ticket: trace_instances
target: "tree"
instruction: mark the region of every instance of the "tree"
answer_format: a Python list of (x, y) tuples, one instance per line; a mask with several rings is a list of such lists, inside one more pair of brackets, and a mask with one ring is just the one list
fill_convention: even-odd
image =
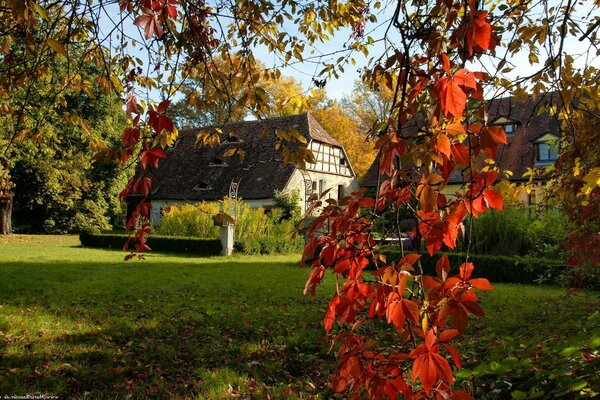
[[(486, 124), (484, 90), (513, 91), (517, 96), (536, 95), (560, 84), (567, 61), (567, 37), (572, 36), (597, 47), (598, 4), (581, 4), (566, 0), (555, 6), (547, 3), (513, 2), (506, 4), (445, 0), (390, 3), (392, 16), (383, 33), (384, 48), (373, 58), (362, 79), (373, 91), (383, 82), (393, 93), (388, 118), (369, 133), (376, 138), (381, 182), (376, 198), (363, 198), (359, 192), (338, 202), (315, 200), (312, 210), (322, 210), (309, 225), (309, 239), (302, 259), (312, 267), (306, 290), (314, 293), (327, 268), (333, 269), (339, 284), (328, 306), (324, 322), (327, 333), (338, 330), (333, 339), (340, 363), (333, 381), (333, 388), (354, 398), (471, 398), (467, 392), (453, 389), (454, 369), (461, 366), (460, 354), (451, 342), (465, 331), (469, 315), (483, 316), (476, 291), (493, 289), (487, 280), (477, 276), (475, 266), (469, 261), (469, 244), (463, 264), (451, 266), (447, 257), (439, 257), (436, 276), (423, 275), (419, 254), (403, 253), (399, 262), (385, 259), (371, 234), (372, 222), (358, 211), (365, 208), (374, 210), (373, 217), (407, 209), (417, 222), (414, 234), (418, 243), (423, 238), (427, 251), (433, 255), (443, 248), (454, 248), (459, 237), (483, 211), (503, 208), (503, 200), (494, 186), (500, 173), (493, 167), (480, 168), (478, 157), (494, 158), (499, 145), (507, 142), (503, 129)], [(254, 66), (254, 47), (263, 46), (285, 65), (309, 61), (323, 64), (314, 84), (322, 87), (330, 77), (339, 75), (354, 60), (354, 52), (367, 53), (377, 41), (368, 35), (367, 23), (376, 21), (382, 4), (361, 2), (239, 2), (230, 7), (224, 4), (214, 7), (191, 1), (149, 0), (120, 0), (122, 20), (128, 18), (143, 31), (142, 45), (151, 53), (146, 74), (133, 57), (117, 52), (120, 69), (130, 72), (122, 84), (127, 92), (126, 107), (131, 123), (123, 132), (122, 161), (139, 158), (141, 172), (127, 184), (121, 196), (136, 195), (140, 200), (127, 223), (139, 252), (147, 251), (146, 236), (151, 232), (148, 222), (152, 182), (148, 170), (157, 167), (177, 132), (168, 112), (182, 65), (204, 65), (208, 72), (215, 59), (238, 57), (241, 63), (239, 81), (250, 90), (238, 101), (250, 110), (267, 110), (268, 96), (255, 85), (260, 78), (277, 79), (279, 67), (259, 73)], [(5, 8), (3, 32), (12, 40), (35, 25), (57, 3), (14, 0)], [(287, 160), (300, 164), (312, 157), (291, 132), (272, 131)], [(351, 31), (349, 41), (342, 49), (331, 49), (336, 60), (306, 50), (343, 28)], [(381, 319), (398, 333), (398, 345), (391, 349), (371, 339), (368, 324)], [(95, 10), (107, 11), (101, 3), (95, 7), (77, 2), (61, 13), (68, 22), (85, 13), (91, 20), (90, 27), (98, 26)], [(506, 77), (515, 65), (510, 56), (524, 51), (533, 65), (542, 59), (538, 70), (523, 77)], [(468, 182), (452, 199), (441, 192), (453, 173), (462, 173)], [(52, 37), (43, 42), (60, 54), (75, 41), (69, 30), (57, 40)], [(159, 88), (165, 98), (157, 104), (139, 99), (140, 91)], [(218, 90), (219, 84), (210, 73), (201, 82)], [(371, 265), (377, 268), (373, 279), (364, 276), (364, 269)], [(572, 70), (575, 79), (591, 69)], [(284, 27), (286, 20), (296, 28), (290, 31)], [(114, 82), (108, 68), (107, 82)]]
[[(306, 94), (301, 85), (296, 79), (280, 75), (271, 76), (264, 64), (259, 61), (242, 60), (238, 57), (231, 57), (226, 61), (218, 57), (208, 66), (190, 67), (187, 77), (181, 84), (181, 92), (186, 96), (170, 107), (170, 113), (178, 127), (186, 128), (219, 125), (240, 121), (248, 117), (260, 118), (292, 115), (312, 110), (325, 100), (324, 90), (314, 90)], [(243, 68), (249, 68), (256, 73), (251, 82), (247, 82)], [(206, 81), (215, 82), (207, 85)]]
[[(21, 10), (18, 2), (12, 4), (17, 14), (4, 15), (0, 22), (0, 29), (7, 34), (1, 37), (0, 88), (0, 107), (4, 111), (0, 117), (0, 157), (3, 161), (0, 174), (0, 187), (5, 188), (0, 205), (2, 220), (0, 234), (11, 233), (12, 211), (21, 216), (24, 225), (38, 224), (33, 229), (65, 231), (90, 226), (107, 227), (108, 206), (115, 207), (114, 190), (120, 184), (119, 174), (127, 171), (116, 163), (104, 140), (112, 141), (111, 147), (119, 143), (125, 121), (121, 111), (122, 103), (117, 95), (109, 90), (113, 83), (107, 79), (104, 67), (89, 61), (96, 57), (105, 57), (105, 49), (94, 41), (89, 41), (89, 29), (80, 18), (72, 18), (72, 26), (61, 15), (61, 10), (55, 8), (47, 12), (37, 4), (25, 4)], [(105, 167), (99, 162), (92, 166), (93, 150), (101, 150), (100, 158), (109, 156), (112, 166)], [(69, 48), (71, 58), (64, 47), (54, 37), (69, 36), (73, 42)], [(30, 12), (36, 12), (40, 19), (32, 18)], [(13, 206), (13, 189), (16, 193), (14, 199), (18, 203)]]
[(560, 150), (559, 158), (553, 167), (542, 173), (550, 179), (546, 201), (553, 205), (558, 205), (569, 218), (570, 230), (567, 249), (569, 257), (568, 262), (571, 267), (569, 284), (576, 287), (600, 285), (600, 271), (597, 267), (600, 263), (600, 178), (600, 150), (597, 145), (600, 140), (600, 94), (597, 89), (597, 80), (598, 70), (591, 68), (579, 75), (573, 72), (573, 59), (567, 58), (564, 68), (564, 73), (562, 99), (565, 105), (561, 112), (563, 134), (557, 146)]
[[(377, 132), (380, 128), (384, 128), (392, 108), (394, 94), (391, 88), (382, 82), (375, 83), (373, 90), (365, 81), (356, 81), (354, 87), (352, 94), (342, 99), (342, 104), (346, 109), (351, 110), (353, 116), (360, 121), (360, 128), (361, 132)], [(389, 81), (392, 86), (394, 81)]]
[(319, 122), (321, 126), (343, 145), (354, 168), (359, 177), (363, 175), (368, 169), (372, 163), (375, 157), (373, 149), (373, 143), (369, 141), (365, 134), (367, 130), (363, 130), (359, 122), (351, 116), (349, 112), (336, 101), (330, 101), (327, 105), (317, 108), (313, 113), (315, 117)]

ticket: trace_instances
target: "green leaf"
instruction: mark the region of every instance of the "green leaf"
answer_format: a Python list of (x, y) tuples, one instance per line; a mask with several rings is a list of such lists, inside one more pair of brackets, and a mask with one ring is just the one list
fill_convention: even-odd
[(527, 399), (527, 394), (524, 392), (518, 390), (511, 392), (511, 397), (516, 400), (523, 400)]
[(564, 349), (560, 352), (561, 356), (570, 356), (580, 350), (576, 347), (568, 347)]

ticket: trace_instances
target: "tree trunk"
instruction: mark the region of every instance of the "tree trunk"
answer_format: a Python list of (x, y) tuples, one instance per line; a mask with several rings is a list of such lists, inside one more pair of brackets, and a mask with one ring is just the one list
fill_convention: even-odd
[(10, 192), (0, 190), (0, 235), (7, 235), (11, 233), (12, 228), (11, 224), (12, 212), (12, 206), (13, 194)]

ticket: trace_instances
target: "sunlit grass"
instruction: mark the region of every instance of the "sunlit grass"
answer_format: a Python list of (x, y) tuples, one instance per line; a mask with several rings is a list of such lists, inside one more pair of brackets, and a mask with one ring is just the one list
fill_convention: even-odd
[[(297, 267), (298, 256), (245, 256), (202, 258), (150, 253), (145, 261), (123, 262), (123, 252), (80, 248), (75, 236), (14, 236), (0, 241), (0, 394), (57, 394), (65, 397), (102, 399), (123, 398), (172, 398), (207, 399), (244, 398), (301, 399), (332, 398), (327, 386), (335, 359), (329, 353), (321, 322), (326, 305), (334, 289), (334, 281), (328, 277), (315, 298), (301, 295), (308, 270)], [(581, 292), (567, 297), (561, 288), (496, 284), (496, 291), (481, 295), (487, 318), (473, 321), (467, 336), (460, 341), (465, 369), (459, 372), (459, 386), (471, 389), (483, 397), (502, 398), (510, 392), (504, 387), (495, 393), (490, 381), (508, 381), (516, 387), (523, 382), (543, 383), (535, 373), (535, 368), (560, 370), (553, 360), (556, 356), (561, 363), (575, 362), (582, 349), (593, 345), (594, 332), (588, 319), (600, 306), (597, 293)], [(571, 356), (561, 356), (560, 352), (569, 346), (576, 349)], [(382, 333), (386, 341), (391, 335)]]

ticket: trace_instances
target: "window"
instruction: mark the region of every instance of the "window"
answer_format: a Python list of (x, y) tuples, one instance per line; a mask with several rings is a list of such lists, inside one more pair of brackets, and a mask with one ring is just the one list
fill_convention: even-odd
[(228, 137), (224, 139), (222, 143), (224, 144), (231, 143), (240, 143), (243, 141), (237, 137), (232, 135), (233, 136), (228, 136)]
[(319, 194), (323, 193), (325, 189), (326, 181), (324, 179), (320, 179), (319, 182)]
[(341, 200), (344, 196), (344, 185), (338, 185), (338, 200)]
[(516, 132), (516, 125), (514, 124), (506, 124), (508, 125), (504, 125), (505, 133), (506, 131), (507, 136), (513, 136)]
[(313, 193), (317, 191), (317, 183), (316, 181), (312, 181), (312, 187), (311, 185), (312, 193)]
[(211, 187), (205, 182), (200, 182), (193, 187), (193, 190), (198, 191), (206, 191), (211, 190)]
[(227, 166), (227, 165), (222, 159), (218, 158), (215, 158), (211, 161), (210, 165), (211, 167), (218, 166)]
[(343, 156), (341, 159), (340, 157), (340, 165), (345, 166), (346, 164), (346, 160)]
[(536, 144), (537, 149), (536, 150), (536, 162), (548, 162), (555, 161), (558, 157), (557, 153), (554, 149), (549, 143), (542, 142)]

